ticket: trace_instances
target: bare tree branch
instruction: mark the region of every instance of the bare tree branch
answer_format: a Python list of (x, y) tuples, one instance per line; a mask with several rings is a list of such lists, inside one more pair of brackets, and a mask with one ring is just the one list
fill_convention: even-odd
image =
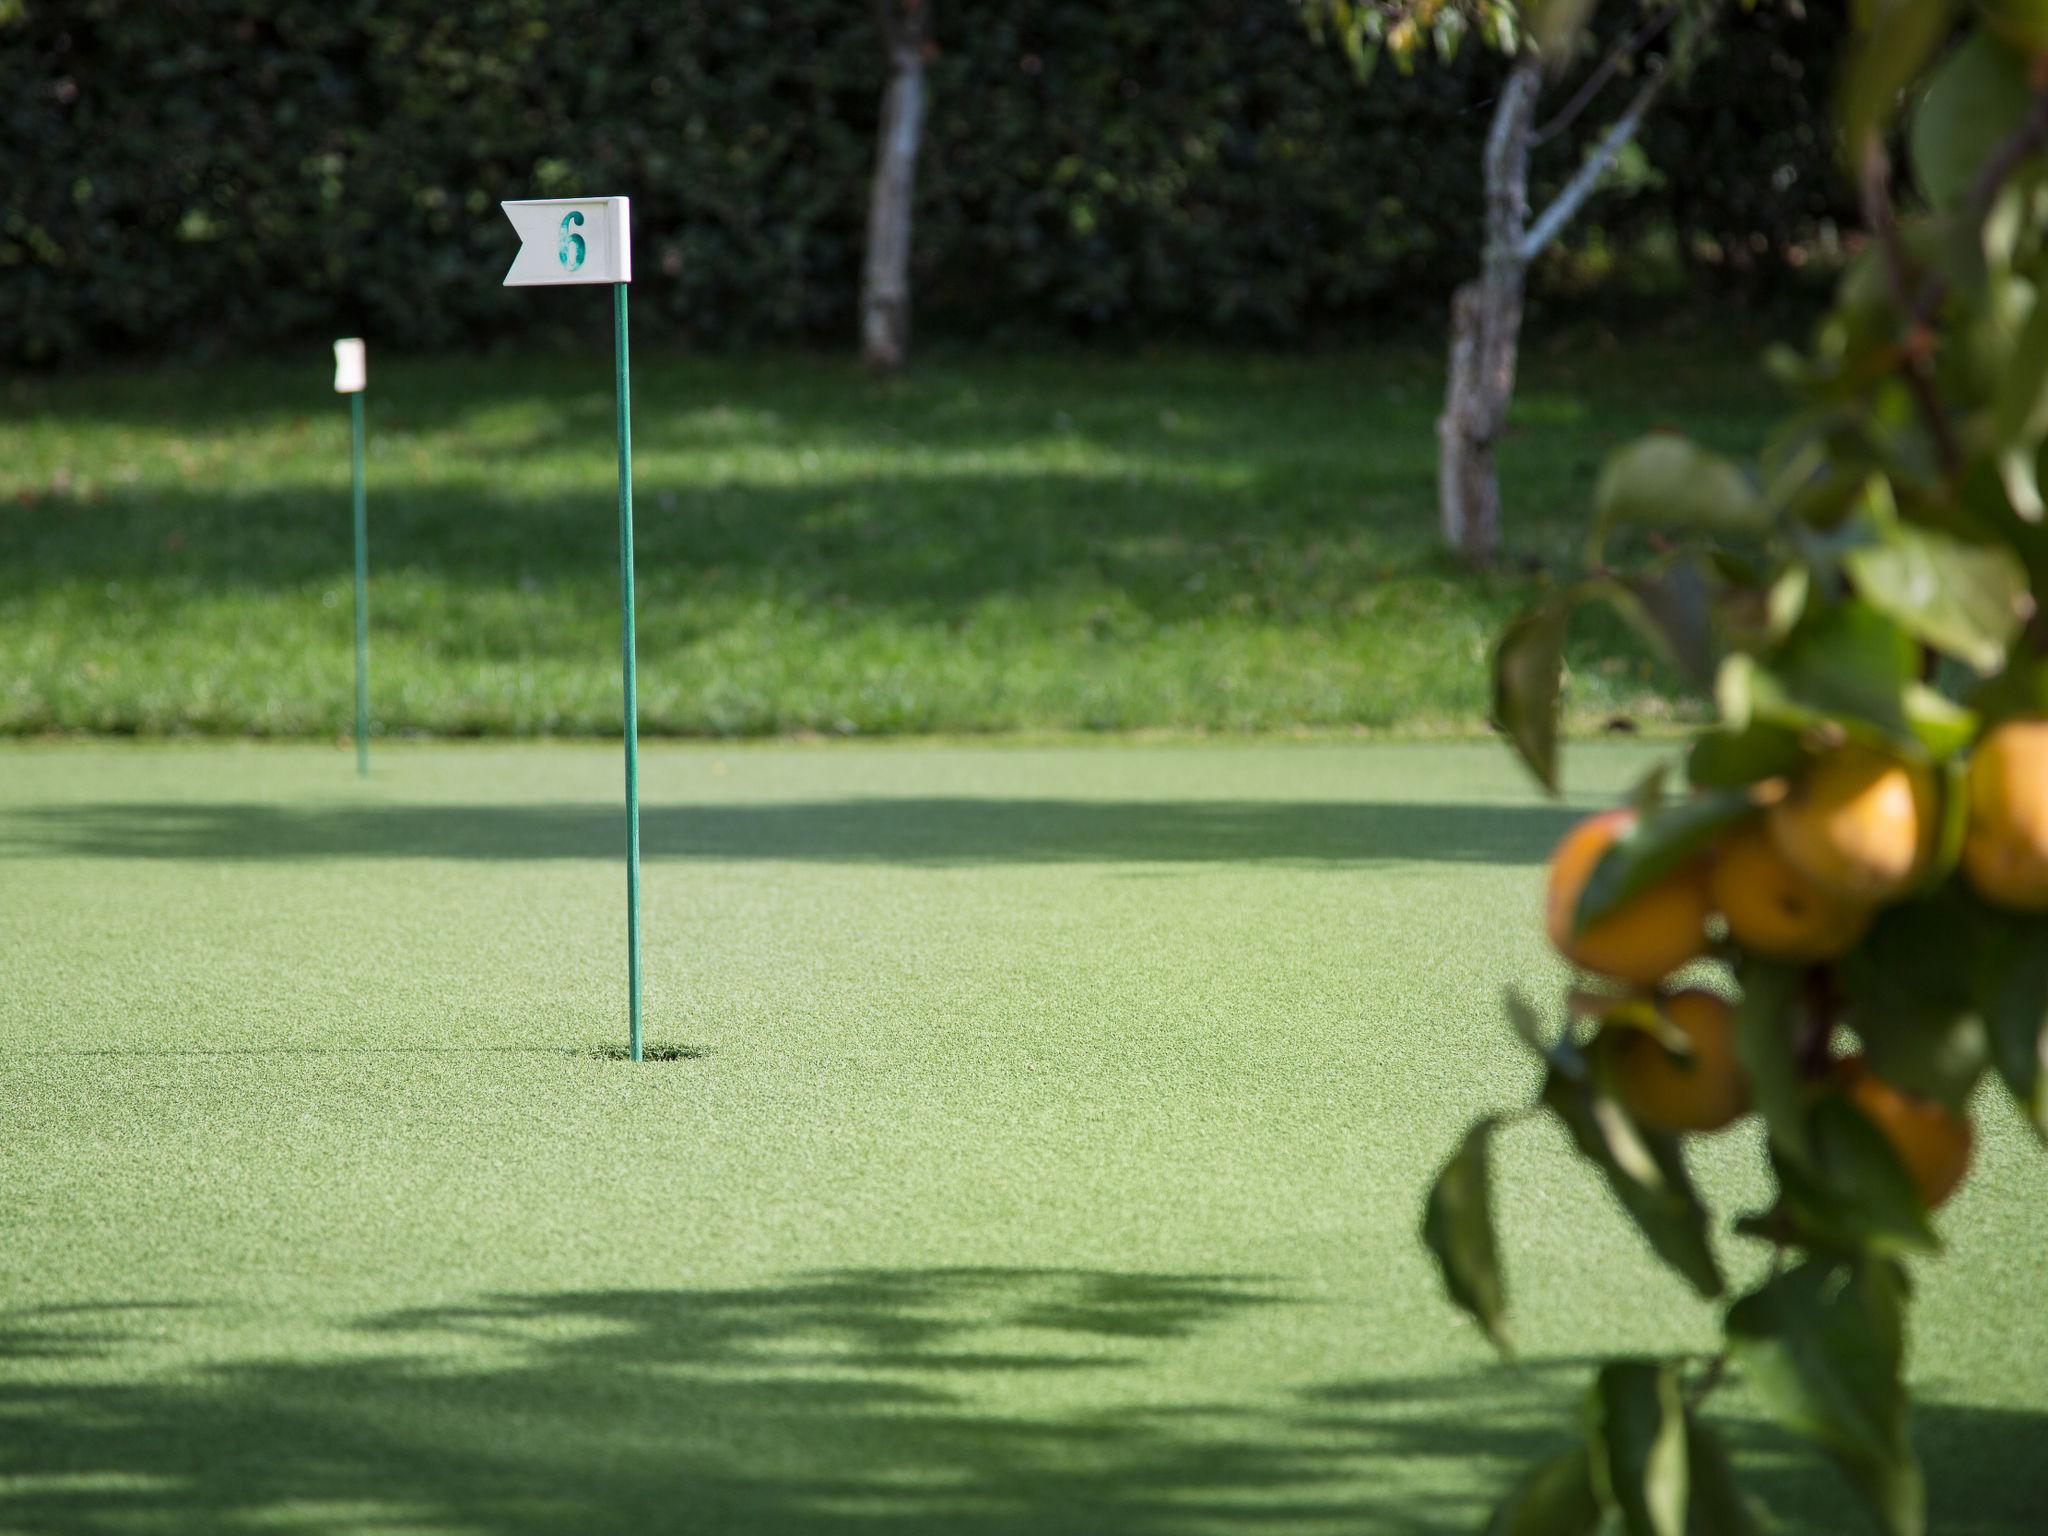
[(1617, 71), (1658, 37), (1678, 15), (1678, 6), (1673, 2), (1652, 14), (1636, 32), (1615, 46), (1558, 112), (1532, 135), (1532, 146), (1540, 146), (1567, 128), (1597, 96)]
[(1524, 263), (1534, 260), (1556, 237), (1590, 197), (1599, 182), (1637, 130), (1645, 113), (1676, 71), (1667, 66), (1654, 69), (1617, 119), (1611, 124), (1580, 167), (1520, 240), (1515, 253)]

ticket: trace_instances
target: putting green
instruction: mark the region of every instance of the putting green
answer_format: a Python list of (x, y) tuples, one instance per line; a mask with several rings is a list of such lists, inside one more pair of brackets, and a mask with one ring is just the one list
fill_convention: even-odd
[[(1505, 983), (1557, 977), (1536, 930), (1541, 862), (1572, 812), (1537, 800), (1496, 744), (652, 748), (644, 758), (649, 1036), (679, 1058), (636, 1066), (603, 1056), (624, 1038), (618, 754), (600, 747), (379, 747), (375, 777), (359, 786), (346, 753), (315, 748), (47, 746), (0, 751), (0, 1529), (63, 1533), (265, 1530), (482, 1533), (1436, 1532), (1468, 1529), (1517, 1465), (1563, 1439), (1591, 1354), (1701, 1347), (1713, 1317), (1659, 1271), (1549, 1127), (1523, 1127), (1504, 1150), (1501, 1210), (1522, 1366), (1505, 1369), (1441, 1299), (1414, 1232), (1426, 1183), (1467, 1118), (1525, 1097), (1534, 1076), (1498, 1011)], [(2002, 1105), (1991, 1108), (1971, 1181), (1943, 1215), (1947, 1259), (1922, 1267), (1913, 1363), (1938, 1532), (2024, 1532), (2047, 1525), (2048, 1163)], [(1833, 1476), (1728, 1397), (1717, 1411), (1791, 1530), (1854, 1529)], [(1762, 1188), (1759, 1146), (1746, 1130), (1699, 1149), (1703, 1182), (1736, 1208)], [(1628, 782), (1650, 750), (1580, 749), (1570, 774), (1588, 802)], [(1723, 1254), (1746, 1277), (1761, 1255), (1730, 1239)]]

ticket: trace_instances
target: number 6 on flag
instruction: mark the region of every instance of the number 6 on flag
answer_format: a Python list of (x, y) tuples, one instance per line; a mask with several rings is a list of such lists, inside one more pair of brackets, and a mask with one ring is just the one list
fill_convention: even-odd
[(630, 199), (623, 197), (593, 199), (557, 199), (508, 201), (500, 204), (521, 240), (520, 248), (504, 280), (504, 286), (623, 283), (631, 281)]

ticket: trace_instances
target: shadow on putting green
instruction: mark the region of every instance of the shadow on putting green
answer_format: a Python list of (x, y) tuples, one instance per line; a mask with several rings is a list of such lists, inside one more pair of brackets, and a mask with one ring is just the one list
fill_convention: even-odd
[[(1260, 1399), (1222, 1380), (1166, 1395), (1142, 1372), (1206, 1332), (1294, 1303), (1281, 1285), (1257, 1277), (1061, 1269), (945, 1268), (831, 1271), (755, 1288), (590, 1291), (501, 1296), (367, 1317), (355, 1329), (371, 1354), (257, 1361), (168, 1376), (135, 1369), (166, 1325), (131, 1308), (0, 1315), (0, 1527), (64, 1536), (128, 1529), (192, 1533), (282, 1525), (329, 1531), (399, 1528), (487, 1536), (636, 1536), (662, 1530), (873, 1536), (1192, 1536), (1366, 1532), (1421, 1536), (1470, 1530), (1519, 1468), (1566, 1443), (1590, 1362), (1557, 1359), (1438, 1375), (1366, 1378)], [(1939, 1530), (2002, 1536), (2039, 1532), (2045, 1504), (2038, 1451), (2048, 1414), (1934, 1404), (1917, 1418)], [(1782, 1438), (1739, 1419), (1728, 1430), (1749, 1481), (1799, 1534), (1856, 1528), (1833, 1476)], [(35, 1363), (10, 1382), (9, 1359)]]
[[(938, 866), (1065, 863), (1230, 862), (1316, 867), (1440, 861), (1525, 866), (1543, 862), (1578, 813), (1561, 805), (878, 797), (755, 805), (645, 805), (642, 810), (643, 856), (649, 859), (774, 860)], [(519, 860), (617, 857), (622, 843), (622, 810), (598, 805), (335, 805), (299, 808), (260, 804), (165, 803), (84, 804), (23, 810), (0, 821), (0, 848), (17, 854), (131, 858), (285, 860), (400, 857)]]

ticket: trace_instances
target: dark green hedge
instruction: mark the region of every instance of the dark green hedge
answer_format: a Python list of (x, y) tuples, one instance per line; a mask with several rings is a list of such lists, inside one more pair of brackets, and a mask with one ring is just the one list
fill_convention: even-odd
[[(496, 201), (540, 194), (628, 192), (636, 200), (636, 328), (697, 343), (850, 337), (880, 64), (864, 0), (0, 0), (0, 355), (13, 360), (291, 340), (358, 329), (387, 342), (444, 345), (557, 322), (560, 296), (508, 295), (496, 283), (512, 247)], [(1496, 65), (1482, 57), (1360, 86), (1334, 51), (1307, 38), (1288, 0), (1011, 0), (998, 6), (939, 0), (931, 134), (920, 187), (919, 314), (923, 327), (977, 335), (1014, 326), (1292, 341), (1432, 310), (1472, 259), (1476, 165)], [(1673, 220), (1734, 250), (1781, 247), (1832, 214), (1840, 192), (1812, 127), (1835, 22), (1792, 25), (1780, 12), (1748, 29), (1652, 130), (1650, 186), (1598, 213), (1617, 232)], [(1568, 170), (1573, 147), (1547, 149), (1542, 174)]]

